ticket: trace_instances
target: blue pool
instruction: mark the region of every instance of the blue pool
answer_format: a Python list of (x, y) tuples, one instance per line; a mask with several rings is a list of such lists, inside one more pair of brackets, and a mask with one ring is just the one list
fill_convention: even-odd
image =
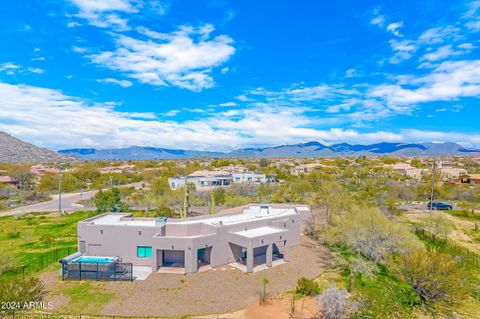
[(108, 264), (113, 262), (118, 258), (112, 257), (107, 257), (89, 256), (81, 256), (72, 261), (72, 262), (77, 263), (89, 263)]

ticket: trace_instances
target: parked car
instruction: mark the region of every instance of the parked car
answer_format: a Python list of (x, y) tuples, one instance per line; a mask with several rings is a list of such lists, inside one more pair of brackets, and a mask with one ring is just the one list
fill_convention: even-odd
[(453, 209), (452, 205), (448, 204), (449, 203), (437, 202), (430, 202), (427, 204), (427, 208), (429, 209), (431, 208), (435, 210), (451, 210)]

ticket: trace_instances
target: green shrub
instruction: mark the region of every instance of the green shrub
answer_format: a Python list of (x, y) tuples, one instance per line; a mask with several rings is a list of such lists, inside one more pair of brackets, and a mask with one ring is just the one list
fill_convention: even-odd
[(320, 288), (318, 284), (314, 281), (310, 279), (303, 277), (302, 277), (297, 281), (296, 292), (305, 296), (314, 296), (319, 294), (320, 292)]

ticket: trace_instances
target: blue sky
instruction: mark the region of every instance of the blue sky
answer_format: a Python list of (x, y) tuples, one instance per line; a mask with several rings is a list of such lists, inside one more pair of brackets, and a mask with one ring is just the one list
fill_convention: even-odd
[(480, 1), (248, 1), (203, 0), (193, 1), (130, 0), (39, 0), (4, 2), (0, 11), (0, 129), (30, 142), (54, 149), (78, 147), (112, 148), (135, 145), (208, 150), (229, 150), (234, 148), (298, 143), (314, 140), (329, 144), (344, 142), (369, 144), (380, 141), (402, 142), (449, 141), (480, 147), (479, 105), (480, 89)]

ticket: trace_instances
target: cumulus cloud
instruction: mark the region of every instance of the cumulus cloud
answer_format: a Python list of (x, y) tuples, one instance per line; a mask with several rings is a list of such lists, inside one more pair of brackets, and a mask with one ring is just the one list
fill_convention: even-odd
[(116, 50), (96, 53), (88, 56), (93, 62), (111, 70), (119, 71), (125, 75), (147, 84), (158, 86), (176, 86), (190, 90), (197, 91), (214, 86), (214, 80), (210, 74), (213, 68), (219, 66), (229, 59), (234, 53), (233, 40), (226, 35), (210, 36), (214, 29), (212, 25), (206, 24), (198, 28), (183, 26), (173, 33), (167, 34), (144, 29), (143, 33), (149, 36), (144, 40), (122, 35), (116, 35), (115, 42)]
[[(232, 110), (210, 114), (200, 119), (182, 121), (162, 120), (149, 113), (136, 113), (120, 112), (115, 109), (116, 103), (97, 103), (65, 95), (58, 90), (24, 85), (13, 85), (0, 82), (0, 129), (8, 132), (28, 141), (52, 148), (93, 147), (99, 148), (116, 147), (126, 147), (132, 145), (195, 149), (222, 150), (259, 145), (276, 145), (284, 143), (295, 143), (316, 140), (326, 143), (349, 142), (405, 141), (407, 134), (381, 131), (367, 132), (360, 132), (352, 129), (334, 128), (323, 130), (314, 127), (316, 119), (305, 114), (305, 109), (288, 107), (270, 107), (266, 106)], [(170, 111), (165, 116), (175, 116), (178, 111)], [(463, 140), (470, 139), (465, 135), (457, 135)], [(417, 132), (409, 135), (419, 137)]]
[(416, 88), (412, 88), (404, 87), (398, 84), (392, 85), (380, 85), (373, 88), (370, 92), (370, 96), (384, 98), (388, 103), (397, 104), (407, 104), (411, 105), (417, 103), (437, 101), (446, 101), (455, 100), (462, 97), (478, 97), (480, 94), (480, 60), (467, 60), (465, 61), (447, 61), (442, 63), (436, 67), (427, 75), (414, 78), (407, 82), (409, 87), (416, 86)]
[[(104, 0), (100, 1), (94, 0), (71, 0), (72, 3), (78, 7), (79, 11), (77, 17), (87, 20), (91, 25), (103, 28), (112, 27), (118, 30), (129, 30), (128, 19), (121, 17), (119, 13), (133, 13), (137, 11), (137, 7), (136, 9), (129, 0)], [(69, 27), (75, 26), (74, 24), (70, 24)]]

